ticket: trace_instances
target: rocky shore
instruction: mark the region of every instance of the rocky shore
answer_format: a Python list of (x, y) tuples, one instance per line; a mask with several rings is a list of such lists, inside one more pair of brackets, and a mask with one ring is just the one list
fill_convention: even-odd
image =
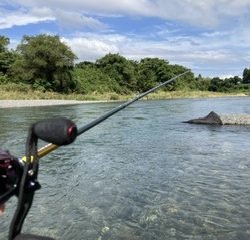
[(43, 106), (62, 105), (69, 105), (82, 104), (90, 101), (86, 101), (68, 100), (0, 100), (0, 108), (5, 108), (22, 107), (26, 107)]
[(226, 115), (221, 115), (220, 117), (223, 124), (224, 125), (250, 125), (250, 115), (244, 114), (230, 114)]

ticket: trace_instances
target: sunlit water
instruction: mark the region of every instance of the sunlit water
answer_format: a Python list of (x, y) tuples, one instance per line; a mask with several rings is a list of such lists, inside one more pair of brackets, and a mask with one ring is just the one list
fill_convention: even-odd
[[(114, 240), (125, 239), (131, 240), (172, 239), (250, 239), (250, 146), (249, 139), (250, 127), (238, 126), (218, 126), (190, 125), (181, 122), (187, 120), (205, 115), (213, 110), (219, 113), (239, 113), (250, 114), (250, 97), (243, 98), (224, 98), (210, 99), (151, 101), (139, 102), (120, 112), (103, 123), (79, 137), (74, 144), (60, 148), (40, 160), (39, 180), (43, 188), (36, 193), (34, 202), (23, 228), (23, 232), (50, 236), (63, 240), (78, 239)], [(68, 106), (20, 108), (10, 109), (0, 109), (0, 148), (9, 149), (18, 156), (23, 156), (28, 126), (35, 121), (52, 116), (66, 116), (82, 126), (118, 105), (120, 103), (103, 103)], [(0, 239), (7, 239), (8, 229), (17, 202), (14, 197), (7, 204), (6, 214), (0, 218)]]

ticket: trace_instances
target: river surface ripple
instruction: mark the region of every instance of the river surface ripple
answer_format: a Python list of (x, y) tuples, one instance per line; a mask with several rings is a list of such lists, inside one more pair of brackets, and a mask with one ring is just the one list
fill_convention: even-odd
[[(250, 114), (250, 97), (240, 98), (190, 99), (155, 101), (141, 101), (125, 109), (98, 126), (80, 136), (72, 145), (60, 148), (40, 160), (39, 179), (43, 189), (37, 191), (33, 205), (24, 225), (23, 232), (50, 236), (60, 240), (78, 239), (116, 240), (187, 239), (250, 239), (250, 147), (249, 140), (250, 127), (242, 126), (220, 126), (190, 125), (181, 122), (194, 118), (201, 117), (212, 111), (225, 114), (232, 113)], [(23, 156), (26, 135), (29, 125), (40, 119), (55, 116), (66, 116), (82, 126), (120, 104), (118, 103), (96, 103), (80, 105), (0, 109), (0, 144), (2, 149), (8, 149), (17, 156)], [(5, 215), (0, 218), (0, 239), (7, 239), (8, 229), (16, 204), (16, 199), (14, 198), (7, 203)]]

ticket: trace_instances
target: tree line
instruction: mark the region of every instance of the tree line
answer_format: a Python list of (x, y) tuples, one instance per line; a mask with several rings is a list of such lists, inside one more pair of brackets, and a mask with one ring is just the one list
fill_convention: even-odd
[[(84, 61), (76, 63), (77, 57), (67, 45), (61, 41), (59, 36), (41, 34), (34, 36), (23, 36), (22, 40), (15, 49), (9, 50), (8, 46), (10, 42), (8, 38), (4, 36), (0, 36), (0, 85), (4, 84), (29, 85), (35, 90), (60, 92), (61, 93), (68, 93), (73, 92), (83, 94), (113, 92), (121, 94), (126, 94), (134, 92), (143, 92), (171, 78), (176, 75), (188, 70), (186, 67), (175, 64), (170, 64), (167, 60), (158, 58), (144, 58), (139, 61), (130, 60), (119, 54), (108, 54), (94, 62)], [(164, 91), (189, 90), (195, 90), (220, 92), (249, 91), (250, 75), (250, 67), (243, 70), (242, 78), (238, 76), (222, 79), (218, 77), (210, 78), (205, 78), (200, 75), (196, 78), (191, 71), (171, 84), (165, 87)]]

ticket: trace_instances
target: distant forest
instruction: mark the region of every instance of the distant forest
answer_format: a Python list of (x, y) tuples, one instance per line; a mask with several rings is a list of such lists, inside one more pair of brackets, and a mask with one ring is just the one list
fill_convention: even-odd
[[(144, 58), (139, 61), (130, 60), (118, 54), (108, 54), (99, 59), (94, 62), (84, 61), (76, 63), (77, 57), (67, 45), (61, 41), (59, 36), (40, 34), (42, 35), (30, 36), (25, 35), (15, 50), (8, 50), (9, 40), (6, 36), (0, 36), (0, 85), (12, 85), (18, 88), (24, 88), (28, 86), (35, 90), (45, 91), (50, 91), (62, 93), (75, 93), (84, 94), (114, 92), (120, 94), (138, 93), (143, 92), (169, 79), (178, 74), (188, 70), (185, 66), (170, 64), (166, 59), (154, 58)], [(163, 89), (166, 91), (187, 90), (194, 90), (220, 92), (249, 92), (250, 88), (250, 69), (246, 67), (243, 71), (242, 78), (238, 76), (224, 79), (217, 77), (211, 78), (203, 77), (200, 75), (195, 77), (191, 71)]]

